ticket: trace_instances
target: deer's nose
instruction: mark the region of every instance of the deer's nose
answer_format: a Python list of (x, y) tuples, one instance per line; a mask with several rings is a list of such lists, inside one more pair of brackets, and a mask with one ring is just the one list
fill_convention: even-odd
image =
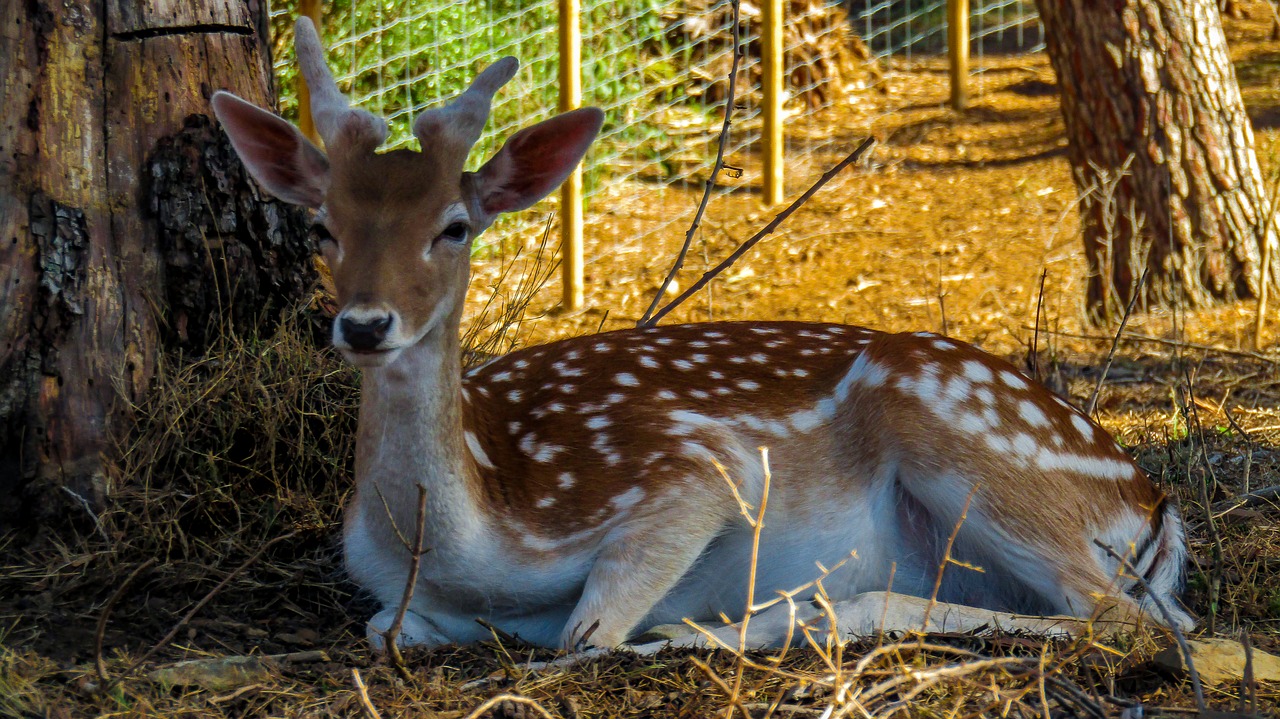
[(341, 339), (353, 349), (359, 351), (368, 351), (376, 349), (385, 340), (394, 320), (390, 314), (380, 316), (353, 318), (349, 316), (343, 316), (338, 320)]

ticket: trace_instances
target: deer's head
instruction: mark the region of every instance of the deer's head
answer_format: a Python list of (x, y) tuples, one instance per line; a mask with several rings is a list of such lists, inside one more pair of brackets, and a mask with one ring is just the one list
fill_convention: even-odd
[(598, 132), (604, 115), (596, 108), (577, 109), (518, 131), (478, 171), (465, 171), (466, 159), (487, 121), (493, 96), (514, 74), (519, 63), (509, 56), (486, 68), (463, 94), (445, 106), (424, 111), (412, 124), (422, 149), (376, 152), (387, 136), (386, 122), (365, 111), (351, 108), (328, 70), (315, 26), (305, 17), (296, 24), (296, 49), (301, 69), (311, 91), (311, 112), (328, 154), (320, 150), (289, 122), (223, 91), (213, 96), (213, 108), (249, 172), (269, 192), (282, 200), (314, 209), (319, 247), (333, 274), (340, 310), (334, 322), (333, 343), (350, 360), (362, 366), (384, 366), (432, 331), (456, 332), (467, 285), (472, 241), (501, 213), (526, 209), (556, 188), (573, 170)]

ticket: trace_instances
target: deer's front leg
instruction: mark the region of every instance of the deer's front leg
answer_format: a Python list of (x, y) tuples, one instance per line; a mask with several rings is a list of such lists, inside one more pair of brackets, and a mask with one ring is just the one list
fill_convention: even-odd
[(562, 633), (561, 642), (565, 649), (575, 650), (587, 633), (586, 644), (611, 649), (624, 643), (640, 622), (689, 570), (720, 529), (720, 520), (703, 515), (683, 522), (675, 521), (669, 516), (651, 516), (629, 526), (625, 525), (611, 533), (588, 574), (582, 595)]

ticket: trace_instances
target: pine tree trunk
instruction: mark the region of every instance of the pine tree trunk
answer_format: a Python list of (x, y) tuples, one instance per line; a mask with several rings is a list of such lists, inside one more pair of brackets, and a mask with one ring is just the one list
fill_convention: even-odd
[(226, 307), (241, 330), (297, 296), (311, 282), (304, 219), (294, 210), (262, 202), (221, 135), (208, 123), (208, 98), (215, 89), (227, 88), (254, 102), (269, 106), (273, 96), (264, 9), (257, 0), (108, 0), (104, 3), (29, 0), (11, 4), (0, 33), (0, 97), (4, 98), (0, 131), (0, 462), (0, 527), (17, 516), (36, 517), (58, 511), (60, 498), (95, 504), (111, 490), (105, 465), (112, 440), (128, 432), (131, 406), (144, 398), (163, 342), (199, 352)]
[(1057, 73), (1074, 177), (1083, 199), (1080, 210), (1090, 275), (1086, 306), (1095, 322), (1117, 316), (1129, 301), (1145, 267), (1150, 273), (1139, 297), (1139, 308), (1177, 305), (1197, 307), (1257, 296), (1260, 287), (1262, 247), (1278, 239), (1253, 145), (1253, 139), (1214, 0), (1126, 0), (1104, 3), (1087, 0), (1037, 0), (1051, 60)]

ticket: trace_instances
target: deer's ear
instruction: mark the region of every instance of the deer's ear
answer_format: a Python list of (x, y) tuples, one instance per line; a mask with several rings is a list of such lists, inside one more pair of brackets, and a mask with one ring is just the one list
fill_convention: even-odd
[(290, 123), (227, 92), (217, 92), (212, 99), (214, 112), (230, 138), (234, 148), (251, 175), (271, 194), (284, 201), (313, 208), (320, 208), (329, 182), (329, 166), (325, 155)]
[(580, 161), (600, 130), (603, 120), (603, 112), (596, 108), (585, 108), (565, 113), (521, 130), (510, 137), (504, 145), (476, 174), (480, 208), (489, 216), (526, 209), (547, 195), (567, 178)]

